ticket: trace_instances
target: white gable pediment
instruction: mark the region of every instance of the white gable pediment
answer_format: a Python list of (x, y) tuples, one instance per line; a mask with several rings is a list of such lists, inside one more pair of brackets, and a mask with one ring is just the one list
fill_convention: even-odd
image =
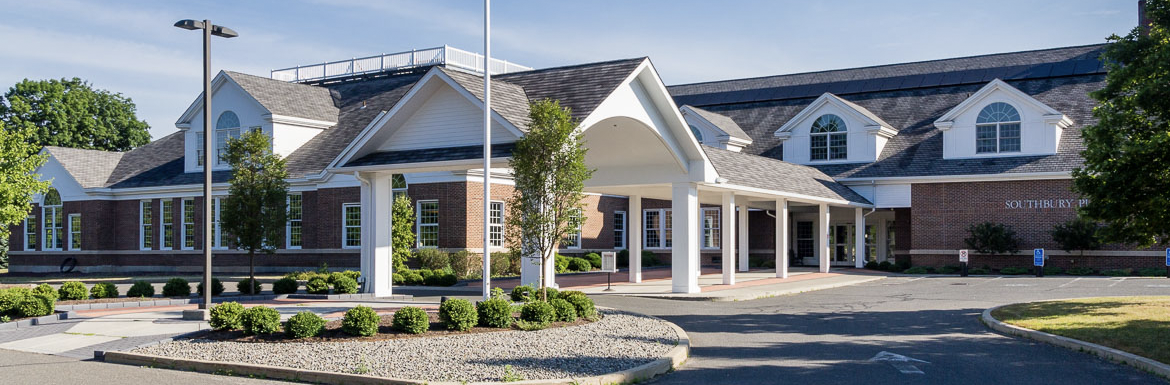
[[(935, 127), (943, 132), (944, 148), (943, 157), (947, 159), (982, 157), (1048, 155), (1057, 153), (1062, 130), (1074, 124), (1072, 120), (1065, 115), (1005, 82), (996, 78), (946, 113), (934, 122)], [(1006, 103), (1018, 112), (1020, 119), (1020, 146), (1019, 151), (984, 153), (977, 153), (976, 148), (976, 125), (977, 117), (983, 109), (994, 103)]]
[[(805, 164), (844, 163), (874, 162), (880, 154), (888, 140), (897, 134), (897, 130), (868, 109), (829, 93), (824, 93), (783, 125), (773, 134), (784, 143), (784, 161)], [(828, 114), (836, 115), (845, 121), (848, 145), (848, 155), (847, 159), (825, 160), (812, 160), (810, 154), (810, 131), (816, 119)]]

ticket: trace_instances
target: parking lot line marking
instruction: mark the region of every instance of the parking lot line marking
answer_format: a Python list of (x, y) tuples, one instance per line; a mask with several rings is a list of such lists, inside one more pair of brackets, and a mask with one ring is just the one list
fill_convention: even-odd
[(1067, 286), (1080, 280), (1084, 278), (1083, 277), (1079, 277), (1070, 281), (1058, 286), (1058, 288), (1062, 288)]
[(1115, 282), (1109, 285), (1108, 286), (1108, 287), (1112, 287), (1126, 280), (1126, 278), (1125, 277), (1121, 277), (1120, 279), (1115, 280)]
[(1002, 277), (996, 277), (989, 279), (985, 279), (981, 282), (975, 283), (970, 286), (973, 286), (980, 285), (986, 283), (998, 280), (1004, 278)]

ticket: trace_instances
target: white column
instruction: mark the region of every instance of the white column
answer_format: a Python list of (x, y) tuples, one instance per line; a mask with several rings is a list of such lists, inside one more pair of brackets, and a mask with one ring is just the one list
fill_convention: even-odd
[(627, 219), (629, 226), (627, 230), (629, 243), (627, 248), (629, 251), (629, 282), (637, 283), (642, 281), (641, 273), (642, 235), (643, 227), (642, 223), (643, 215), (641, 207), (641, 195), (634, 195), (629, 197)]
[(672, 184), (672, 293), (696, 293), (700, 291), (698, 283), (699, 251), (699, 208), (697, 184), (688, 182), (681, 182)]
[(750, 249), (749, 240), (749, 228), (748, 224), (749, 214), (749, 209), (746, 198), (740, 197), (737, 203), (739, 204), (738, 219), (738, 224), (735, 230), (739, 240), (738, 245), (739, 268), (741, 272), (748, 270), (749, 253)]
[(828, 238), (830, 230), (830, 216), (828, 204), (819, 204), (817, 244), (819, 252), (819, 271), (825, 273), (829, 271), (830, 248)]
[(789, 264), (788, 255), (789, 246), (788, 225), (788, 204), (787, 199), (779, 199), (776, 201), (775, 224), (775, 243), (776, 277), (784, 279), (788, 277), (788, 268)]
[[(375, 286), (373, 269), (374, 251), (373, 246), (374, 242), (372, 238), (373, 233), (367, 230), (371, 228), (374, 221), (374, 212), (372, 209), (372, 187), (368, 179), (369, 175), (361, 175), (355, 172), (354, 176), (360, 181), (360, 225), (362, 230), (360, 238), (360, 267), (361, 277), (365, 277), (366, 283), (363, 289), (364, 293), (375, 293)], [(343, 218), (344, 222), (344, 212), (342, 212)]]
[(373, 175), (363, 186), (363, 203), (362, 218), (363, 224), (368, 224), (362, 228), (362, 249), (369, 252), (369, 268), (363, 268), (363, 274), (366, 280), (367, 291), (378, 297), (390, 296), (392, 292), (392, 245), (391, 241), (392, 203), (391, 178), (389, 175)]
[(735, 196), (733, 192), (722, 192), (721, 219), (720, 217), (722, 264), (722, 283), (726, 285), (735, 285), (735, 244), (736, 240), (735, 235), (736, 230), (734, 225), (735, 219)]
[(855, 268), (863, 268), (866, 258), (866, 251), (867, 251), (865, 239), (865, 217), (862, 208), (855, 208)]

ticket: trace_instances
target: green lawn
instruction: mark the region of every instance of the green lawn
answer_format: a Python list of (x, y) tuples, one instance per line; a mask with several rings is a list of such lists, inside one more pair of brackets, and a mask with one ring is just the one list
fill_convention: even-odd
[(1170, 296), (1141, 296), (1137, 297), (1109, 297), (1019, 304), (1002, 307), (992, 312), (993, 317), (1009, 324), (1098, 344), (1150, 358), (1165, 363), (1170, 363), (1170, 340), (1167, 336), (1170, 329)]

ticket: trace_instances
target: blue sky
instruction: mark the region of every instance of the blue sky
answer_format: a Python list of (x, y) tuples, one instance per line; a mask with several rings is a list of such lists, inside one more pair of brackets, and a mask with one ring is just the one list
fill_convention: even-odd
[[(1112, 33), (1124, 34), (1136, 25), (1137, 0), (988, 1), (654, 1), (586, 0), (568, 1), (498, 0), (493, 2), (493, 56), (537, 68), (649, 55), (666, 83), (673, 84), (843, 68), (1098, 43)], [(22, 79), (81, 77), (98, 87), (127, 95), (138, 105), (138, 116), (149, 123), (155, 139), (174, 131), (174, 122), (201, 90), (200, 35), (170, 26), (183, 18), (209, 19), (239, 31), (241, 38), (213, 41), (213, 67), (267, 76), (271, 69), (448, 44), (476, 52), (482, 51), (482, 1), (470, 0), (420, 1), (340, 0), (232, 1), (156, 1), (0, 0), (0, 86), (4, 91)]]

